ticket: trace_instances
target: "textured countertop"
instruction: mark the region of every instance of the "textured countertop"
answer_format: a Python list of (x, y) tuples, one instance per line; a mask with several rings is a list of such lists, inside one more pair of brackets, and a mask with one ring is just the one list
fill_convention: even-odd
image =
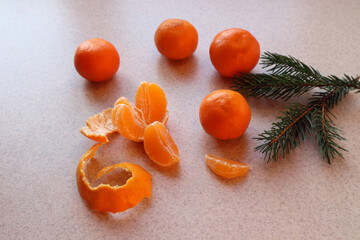
[[(308, 137), (303, 144), (280, 162), (265, 164), (262, 155), (252, 149), (258, 144), (253, 138), (264, 129), (268, 129), (285, 105), (282, 101), (248, 99), (253, 118), (245, 135), (232, 141), (217, 141), (203, 131), (198, 118), (198, 110), (201, 100), (212, 91), (229, 87), (229, 80), (221, 77), (211, 65), (208, 50), (213, 37), (224, 29), (237, 27), (249, 30), (259, 41), (262, 52), (269, 51), (292, 55), (313, 66), (324, 74), (343, 74), (356, 75), (360, 73), (360, 0), (340, 0), (214, 1), (173, 0), (165, 1), (74, 1), (70, 0), (48, 1), (3, 1), (0, 10), (0, 106), (1, 139), (0, 144), (0, 239), (360, 239), (360, 95), (351, 94), (333, 110), (347, 140), (341, 143), (349, 152), (344, 153), (345, 160), (336, 158), (331, 165), (322, 160), (313, 136)], [(144, 80), (155, 82), (163, 88), (167, 96), (170, 118), (167, 126), (180, 150), (181, 161), (178, 167), (165, 170), (158, 167), (148, 159), (141, 144), (131, 142), (119, 136), (111, 136), (111, 143), (99, 150), (98, 160), (103, 166), (125, 161), (140, 164), (153, 175), (153, 197), (142, 201), (138, 206), (123, 213), (103, 214), (91, 211), (79, 196), (75, 180), (75, 169), (80, 158), (94, 143), (78, 132), (88, 117), (112, 106), (118, 97), (124, 96), (133, 101), (138, 84)], [(92, 84), (81, 78), (74, 69), (73, 56), (75, 49), (82, 41), (96, 37), (106, 39), (115, 45), (121, 57), (120, 69), (113, 80), (100, 84)], [(154, 46), (153, 35), (158, 25), (167, 18), (184, 18), (197, 28), (199, 35), (198, 48), (193, 56), (183, 61), (169, 61), (160, 55)], [(244, 180), (223, 180), (214, 175), (205, 165), (203, 156), (208, 153), (248, 163), (252, 169)], [(296, 99), (304, 103), (309, 94)], [(256, 66), (254, 72), (262, 72), (261, 66)]]

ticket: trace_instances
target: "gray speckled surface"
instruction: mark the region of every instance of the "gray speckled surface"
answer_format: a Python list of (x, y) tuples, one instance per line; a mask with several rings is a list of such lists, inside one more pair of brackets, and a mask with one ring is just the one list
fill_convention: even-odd
[[(15, 1), (1, 1), (0, 16), (0, 101), (1, 105), (0, 180), (0, 239), (267, 239), (360, 239), (360, 233), (360, 110), (360, 96), (350, 95), (334, 111), (347, 139), (342, 145), (350, 151), (344, 154), (345, 160), (336, 159), (331, 166), (321, 159), (312, 136), (285, 159), (277, 163), (266, 164), (259, 153), (252, 151), (257, 144), (252, 138), (271, 124), (278, 112), (286, 106), (278, 101), (248, 99), (253, 115), (249, 128), (243, 137), (230, 141), (218, 141), (205, 134), (199, 123), (198, 108), (201, 101), (211, 91), (229, 86), (228, 81), (217, 74), (209, 61), (208, 48), (215, 34), (227, 28), (238, 27), (247, 29), (259, 40), (262, 49), (292, 55), (317, 68), (324, 74), (360, 74), (360, 0), (298, 1), (293, 0), (261, 1), (141, 1)], [(168, 127), (180, 150), (181, 160), (179, 167), (164, 171), (148, 160), (141, 144), (133, 143), (118, 136), (111, 137), (113, 143), (99, 150), (98, 159), (104, 165), (125, 161), (137, 162), (153, 175), (153, 197), (128, 211), (114, 215), (96, 213), (88, 209), (78, 194), (75, 181), (75, 168), (80, 158), (93, 143), (78, 132), (88, 117), (110, 107), (119, 96), (126, 96), (133, 101), (138, 84), (144, 80), (157, 82), (166, 91), (170, 116)], [(91, 84), (80, 77), (73, 67), (73, 55), (78, 43), (93, 37), (103, 38), (113, 43), (119, 51), (121, 62), (119, 71), (114, 79), (102, 84)], [(165, 18), (185, 18), (196, 27), (199, 33), (199, 45), (194, 55), (187, 60), (176, 62), (168, 61), (159, 55), (153, 42), (153, 35), (156, 28)], [(227, 181), (219, 179), (205, 166), (204, 157), (206, 152), (249, 163), (252, 169), (246, 179)], [(263, 71), (257, 66), (256, 72)]]

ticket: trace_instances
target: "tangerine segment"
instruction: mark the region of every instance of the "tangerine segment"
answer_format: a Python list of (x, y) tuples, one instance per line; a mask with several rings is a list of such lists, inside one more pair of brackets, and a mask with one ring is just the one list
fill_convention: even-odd
[(138, 165), (131, 163), (120, 163), (103, 169), (99, 172), (98, 177), (119, 168), (125, 169), (127, 171), (131, 172), (132, 175), (123, 186), (111, 186), (108, 184), (101, 184), (96, 187), (91, 187), (89, 182), (85, 175), (84, 168), (86, 164), (95, 154), (98, 149), (103, 143), (98, 143), (90, 148), (82, 157), (77, 167), (76, 174), (76, 179), (78, 188), (80, 195), (88, 204), (91, 209), (94, 209), (100, 212), (110, 212), (115, 213), (124, 211), (137, 205), (144, 197), (150, 198), (152, 189), (152, 175)]
[(142, 115), (141, 110), (139, 110), (126, 103), (120, 103), (115, 106), (112, 112), (112, 118), (113, 124), (119, 133), (125, 137), (131, 140), (138, 142), (142, 142), (144, 138), (144, 133), (146, 125)]
[(163, 123), (156, 121), (146, 127), (144, 137), (144, 147), (147, 154), (151, 160), (161, 166), (170, 166), (176, 164), (180, 159), (179, 155), (179, 151), (176, 145)]
[(244, 176), (248, 173), (249, 169), (249, 168), (248, 164), (222, 158), (207, 154), (205, 157), (206, 163), (211, 170), (216, 174), (225, 178), (230, 179), (242, 176)]
[(150, 124), (156, 121), (163, 121), (167, 111), (167, 102), (165, 94), (162, 88), (158, 85), (154, 83), (150, 83), (145, 81), (141, 83), (137, 90), (136, 95), (136, 107), (140, 109), (144, 115), (145, 123)]
[(91, 139), (100, 142), (108, 142), (107, 135), (108, 135), (117, 131), (116, 130), (112, 123), (111, 115), (112, 113), (112, 108), (109, 108), (103, 111), (103, 112), (88, 118), (86, 122), (87, 126), (82, 128), (80, 131), (82, 134)]
[(120, 104), (125, 104), (131, 106), (131, 104), (128, 100), (128, 99), (124, 97), (120, 97), (119, 100), (118, 98), (114, 105), (114, 107), (115, 107)]

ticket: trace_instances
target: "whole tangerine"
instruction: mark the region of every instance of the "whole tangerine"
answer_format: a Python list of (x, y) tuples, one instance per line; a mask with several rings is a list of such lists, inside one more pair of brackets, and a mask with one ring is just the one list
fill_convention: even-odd
[(77, 71), (81, 76), (90, 81), (95, 82), (102, 82), (110, 79), (114, 76), (117, 71), (119, 67), (120, 62), (120, 58), (118, 53), (115, 47), (109, 42), (105, 40), (98, 38), (94, 38), (85, 41), (80, 44), (77, 49), (75, 53), (74, 60), (74, 64)]
[(222, 75), (226, 77), (232, 77), (237, 74), (250, 72), (257, 64), (259, 60), (260, 56), (260, 46), (257, 40), (251, 33), (246, 30), (238, 28), (231, 28), (223, 31), (217, 34), (212, 42), (209, 50), (211, 61), (216, 70)]
[(159, 25), (156, 31), (154, 36), (155, 44), (159, 52), (166, 57), (170, 59), (177, 60), (184, 59), (188, 57), (193, 54), (197, 47), (198, 41), (198, 35), (197, 31), (193, 25), (186, 20), (178, 19), (167, 19)]
[(246, 100), (240, 93), (230, 90), (221, 89), (213, 92), (204, 98), (200, 106), (199, 115), (201, 124), (203, 128), (209, 135), (222, 140), (233, 139), (239, 137), (244, 134), (251, 120), (251, 110)]

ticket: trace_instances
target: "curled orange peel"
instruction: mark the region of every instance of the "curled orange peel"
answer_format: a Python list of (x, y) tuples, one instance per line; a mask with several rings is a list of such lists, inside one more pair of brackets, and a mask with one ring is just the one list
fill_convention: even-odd
[(115, 213), (124, 211), (135, 206), (142, 201), (144, 197), (151, 198), (152, 182), (152, 175), (140, 166), (136, 164), (126, 162), (107, 167), (103, 169), (97, 174), (97, 178), (99, 178), (105, 174), (110, 172), (118, 168), (131, 172), (132, 176), (128, 179), (124, 185), (120, 186), (111, 186), (108, 184), (101, 184), (96, 187), (92, 187), (85, 175), (84, 168), (88, 161), (93, 158), (98, 149), (104, 143), (98, 143), (93, 146), (84, 154), (79, 163), (76, 170), (76, 177), (77, 185), (80, 195), (88, 204), (91, 209), (94, 209), (100, 212), (110, 212)]
[(80, 131), (82, 134), (91, 139), (98, 142), (109, 142), (107, 136), (108, 135), (112, 133), (116, 132), (116, 128), (113, 125), (111, 117), (112, 112), (112, 108), (109, 108), (103, 111), (103, 112), (93, 116), (89, 117), (86, 122), (87, 126), (82, 128)]

